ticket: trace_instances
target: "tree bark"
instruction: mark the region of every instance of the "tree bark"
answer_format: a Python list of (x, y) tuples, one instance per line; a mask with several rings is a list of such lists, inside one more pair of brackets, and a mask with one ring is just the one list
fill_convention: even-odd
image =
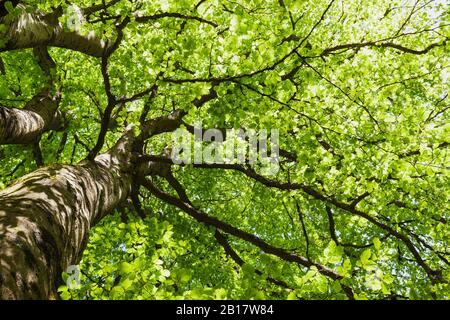
[(61, 115), (58, 111), (59, 96), (53, 97), (47, 91), (34, 96), (27, 104), (24, 109), (9, 108), (0, 106), (0, 144), (28, 144), (36, 142), (44, 131), (51, 130), (56, 130), (60, 128), (62, 123)]
[(90, 228), (103, 217), (109, 213), (121, 202), (126, 199), (131, 189), (132, 175), (129, 158), (132, 153), (131, 133), (126, 135), (107, 153), (97, 156), (94, 161), (85, 161), (75, 166), (67, 165), (55, 165), (39, 169), (21, 178), (15, 183), (0, 193), (0, 299), (58, 299), (57, 289), (61, 282), (61, 273), (69, 266), (78, 263), (86, 246)]

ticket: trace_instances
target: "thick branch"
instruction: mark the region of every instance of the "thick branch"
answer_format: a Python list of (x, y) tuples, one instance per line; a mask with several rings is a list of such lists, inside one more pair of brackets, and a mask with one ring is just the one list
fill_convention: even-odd
[(185, 15), (180, 13), (172, 12), (174, 13), (168, 12), (163, 12), (165, 13), (160, 13), (152, 15), (146, 16), (135, 17), (136, 22), (140, 22), (141, 23), (168, 17), (171, 18), (176, 18), (186, 20), (195, 20), (199, 22), (208, 24), (214, 27), (218, 27), (218, 24), (200, 17), (189, 15)]
[(47, 92), (43, 92), (32, 98), (27, 104), (24, 109), (10, 108), (0, 106), (0, 144), (28, 144), (33, 143), (38, 140), (42, 133), (48, 130), (61, 128), (61, 114), (57, 112), (59, 101), (59, 97), (53, 97)]
[(325, 56), (329, 55), (334, 52), (343, 50), (344, 51), (351, 49), (358, 49), (366, 47), (385, 48), (390, 48), (407, 53), (418, 55), (422, 55), (427, 53), (433, 49), (433, 48), (446, 45), (446, 40), (441, 42), (431, 44), (423, 49), (413, 49), (397, 44), (390, 42), (385, 42), (379, 43), (374, 41), (370, 42), (360, 43), (354, 43), (338, 45), (324, 50), (321, 54), (321, 56)]
[[(83, 35), (77, 31), (69, 31), (65, 30), (62, 24), (57, 20), (62, 14), (62, 9), (58, 8), (53, 12), (48, 14), (38, 11), (31, 13), (23, 12), (12, 21), (6, 22), (5, 20), (8, 29), (4, 36), (7, 40), (6, 45), (0, 49), (0, 52), (20, 49), (31, 48), (44, 45), (51, 46), (60, 47), (77, 51), (96, 57), (101, 57), (106, 47), (105, 42), (98, 38), (92, 33), (87, 35)], [(5, 19), (10, 17), (8, 15)]]
[[(308, 268), (315, 266), (321, 274), (335, 280), (342, 280), (344, 277), (335, 271), (327, 267), (317, 263), (315, 263), (304, 257), (287, 251), (281, 248), (273, 246), (267, 243), (260, 238), (252, 234), (248, 233), (233, 226), (214, 217), (212, 217), (198, 210), (192, 206), (175, 197), (172, 196), (160, 190), (156, 187), (149, 180), (145, 179), (141, 184), (157, 197), (164, 201), (177, 207), (184, 211), (199, 222), (212, 226), (227, 233), (253, 244), (265, 252), (276, 256), (285, 261), (298, 263), (300, 265)], [(353, 295), (352, 291), (349, 287), (342, 285), (350, 299)]]
[[(405, 244), (408, 249), (412, 254), (419, 265), (424, 269), (426, 273), (433, 282), (438, 281), (443, 281), (441, 272), (438, 270), (433, 270), (424, 260), (411, 240), (407, 236), (402, 233), (397, 231), (388, 225), (381, 222), (374, 217), (357, 209), (351, 204), (344, 203), (331, 196), (324, 195), (324, 194), (309, 186), (298, 183), (285, 183), (269, 179), (259, 174), (249, 167), (245, 167), (238, 164), (229, 164), (219, 163), (217, 164), (193, 164), (194, 167), (216, 169), (229, 169), (239, 171), (259, 182), (266, 186), (283, 190), (301, 190), (312, 197), (325, 203), (331, 204), (345, 212), (358, 216), (370, 222)], [(159, 157), (159, 161), (172, 162), (171, 159)], [(156, 162), (158, 157), (152, 156), (152, 157)]]

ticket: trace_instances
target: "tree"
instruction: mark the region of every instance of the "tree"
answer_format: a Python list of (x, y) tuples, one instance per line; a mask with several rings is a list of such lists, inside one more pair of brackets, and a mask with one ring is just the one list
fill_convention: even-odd
[[(337, 299), (446, 299), (450, 296), (448, 239), (449, 185), (449, 109), (448, 100), (450, 9), (445, 1), (313, 1), (230, 1), (216, 0), (143, 2), (126, 0), (65, 2), (31, 1), (3, 1), (0, 10), (0, 161), (0, 297), (4, 299), (132, 299), (214, 298)], [(247, 152), (241, 159), (229, 160), (225, 145), (240, 146)], [(264, 142), (279, 156), (267, 160)], [(180, 150), (176, 134), (189, 141)], [(279, 143), (274, 134), (266, 136), (262, 132), (277, 128)], [(205, 157), (211, 149), (217, 162)], [(176, 154), (184, 158), (198, 161), (176, 161)], [(216, 138), (225, 133), (224, 145)]]

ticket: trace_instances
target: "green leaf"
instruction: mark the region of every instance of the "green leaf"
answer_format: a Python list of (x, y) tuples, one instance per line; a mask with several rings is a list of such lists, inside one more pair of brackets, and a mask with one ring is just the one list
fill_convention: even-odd
[(298, 299), (297, 295), (295, 291), (292, 291), (288, 294), (287, 299), (288, 300), (298, 300)]
[(11, 1), (5, 1), (3, 5), (5, 9), (6, 9), (9, 14), (13, 13), (15, 10)]
[(367, 265), (369, 263), (369, 259), (370, 259), (372, 253), (370, 249), (365, 249), (367, 250), (364, 250), (360, 257), (360, 260), (363, 265)]
[(120, 265), (120, 272), (125, 275), (130, 273), (134, 271), (134, 269), (132, 265), (130, 263), (126, 262), (122, 262)]
[(381, 242), (379, 238), (374, 238), (373, 241), (374, 246), (377, 251), (379, 251), (381, 247)]

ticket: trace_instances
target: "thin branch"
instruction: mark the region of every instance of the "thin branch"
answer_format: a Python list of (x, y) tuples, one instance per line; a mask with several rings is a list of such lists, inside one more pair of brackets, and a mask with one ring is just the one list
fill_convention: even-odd
[(106, 4), (104, 0), (101, 4), (94, 5), (81, 9), (82, 13), (87, 17), (88, 17), (94, 13), (95, 13), (102, 10), (105, 11), (110, 7), (115, 5), (116, 4), (122, 0), (112, 0), (107, 3)]
[(339, 240), (336, 234), (335, 223), (333, 215), (331, 208), (330, 209), (327, 205), (326, 209), (329, 225), (329, 231), (331, 238), (336, 244), (336, 245), (344, 247), (350, 247), (359, 249), (371, 247), (373, 245), (372, 243), (363, 245), (348, 243), (344, 243)]
[(97, 142), (93, 149), (88, 153), (88, 159), (93, 160), (103, 147), (105, 139), (109, 126), (113, 109), (118, 103), (118, 102), (112, 91), (110, 78), (108, 70), (108, 60), (111, 55), (117, 50), (123, 38), (123, 30), (130, 21), (130, 17), (126, 17), (117, 27), (117, 38), (111, 46), (106, 46), (103, 55), (101, 59), (101, 71), (103, 79), (105, 92), (107, 97), (107, 105), (103, 114), (100, 131), (97, 140)]
[(381, 132), (381, 130), (380, 126), (377, 120), (372, 114), (370, 110), (363, 104), (352, 98), (349, 93), (345, 92), (342, 88), (324, 76), (314, 67), (304, 60), (304, 63), (318, 75), (319, 77), (327, 82), (337, 89), (346, 96), (349, 100), (357, 105), (363, 109), (378, 128)]
[(4, 176), (7, 177), (11, 177), (16, 173), (18, 169), (24, 165), (26, 163), (27, 159), (22, 159), (9, 173)]
[(36, 165), (38, 166), (36, 167), (40, 167), (44, 166), (44, 162), (42, 152), (40, 146), (40, 142), (38, 141), (32, 145), (32, 151)]
[(135, 18), (135, 21), (140, 23), (144, 23), (149, 21), (156, 20), (163, 18), (174, 18), (188, 20), (194, 20), (199, 22), (208, 24), (216, 28), (219, 25), (216, 23), (197, 16), (188, 15), (180, 14), (182, 13), (170, 12), (163, 12), (165, 13), (160, 13), (152, 15), (144, 16), (139, 16)]
[(299, 218), (299, 220), (301, 223), (302, 230), (305, 238), (306, 246), (306, 252), (305, 254), (308, 259), (309, 259), (309, 239), (305, 224), (303, 214), (297, 201), (296, 199), (295, 202), (296, 208)]
[(429, 114), (429, 115), (425, 121), (423, 122), (426, 123), (427, 123), (431, 121), (437, 117), (441, 114), (445, 113), (449, 108), (450, 110), (450, 104), (444, 107), (444, 108), (437, 112), (433, 115), (434, 112), (438, 105), (447, 99), (448, 95), (448, 93), (446, 93), (443, 97), (436, 102), (433, 109)]
[[(233, 248), (232, 248), (227, 239), (217, 228), (215, 232), (215, 237), (217, 241), (223, 248), (226, 254), (237, 264), (241, 267), (246, 263)], [(276, 279), (268, 275), (267, 280), (268, 281), (278, 286), (282, 287), (286, 289), (292, 289), (287, 283), (281, 280)], [(255, 273), (259, 275), (263, 275), (263, 272), (257, 269), (255, 269)]]
[(310, 30), (308, 34), (303, 38), (293, 51), (297, 51), (297, 49), (301, 48), (301, 47), (306, 40), (307, 42), (307, 40), (320, 24), (324, 19), (327, 13), (333, 4), (335, 0), (331, 0), (319, 19)]

